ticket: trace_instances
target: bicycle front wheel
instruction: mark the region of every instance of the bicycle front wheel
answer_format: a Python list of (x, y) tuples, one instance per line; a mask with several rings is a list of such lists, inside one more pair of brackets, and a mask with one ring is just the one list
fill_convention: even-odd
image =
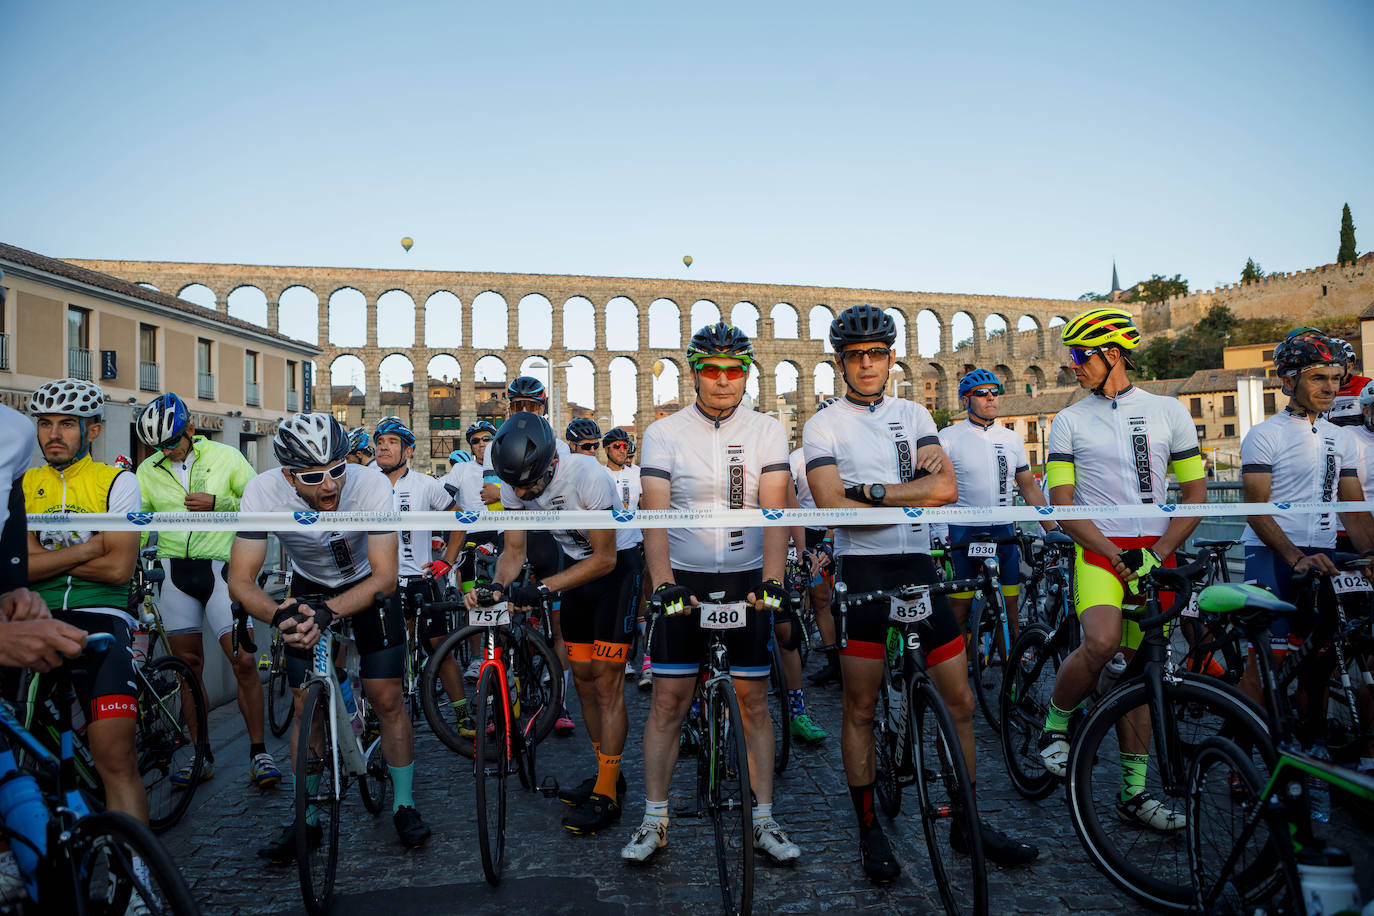
[(377, 737), (366, 749), (365, 756), (366, 773), (358, 779), (360, 795), (367, 811), (375, 816), (381, 813), (384, 807), (391, 779), (381, 748), (381, 738)]
[[(188, 809), (200, 780), (208, 745), (207, 706), (200, 682), (186, 662), (171, 656), (165, 656), (150, 663), (143, 669), (138, 700), (136, 747), (138, 763), (149, 805), (149, 825), (156, 832), (162, 832), (177, 823)], [(173, 779), (178, 773), (189, 776), (181, 786)]]
[(972, 783), (950, 713), (934, 687), (928, 680), (916, 683), (910, 705), (917, 795), (935, 883), (947, 914), (986, 916), (988, 904), (987, 877), (978, 816)]
[(480, 676), (475, 721), (476, 728), (474, 768), (478, 836), (484, 874), (488, 882), (494, 886), (500, 883), (504, 854), (506, 817), (507, 777), (509, 766), (509, 724), (498, 669), (495, 665), (485, 665)]
[(899, 770), (905, 761), (907, 734), (905, 727), (907, 723), (905, 707), (900, 703), (905, 694), (892, 691), (892, 671), (884, 660), (874, 725), (875, 773), (875, 797), (883, 813), (889, 818), (895, 818), (901, 810), (903, 784)]
[[(45, 912), (82, 912), (92, 914), (122, 914), (127, 911), (178, 916), (197, 916), (200, 911), (187, 885), (169, 854), (147, 827), (122, 812), (106, 811), (82, 818), (76, 823), (64, 848), (72, 869), (70, 882), (53, 881), (53, 887), (40, 889), (41, 905)], [(74, 894), (75, 900), (66, 899)]]
[(284, 647), (280, 641), (279, 631), (274, 631), (274, 640), (267, 684), (267, 706), (269, 726), (273, 735), (279, 738), (285, 734), (294, 716), (293, 692), (289, 686), (285, 664)]
[(984, 597), (976, 603), (970, 614), (970, 655), (972, 688), (984, 717), (993, 732), (1000, 735), (1000, 712), (998, 708), (998, 694), (1001, 687), (1007, 654), (1007, 647), (1003, 630), (1005, 610), (1000, 593), (995, 604)]
[(328, 911), (336, 878), (340, 810), (343, 787), (341, 774), (336, 770), (333, 751), (338, 738), (330, 711), (328, 686), (316, 681), (310, 686), (302, 709), (297, 748), (295, 789), (295, 824), (299, 878), (306, 910), (313, 916), (320, 916)]
[(1008, 774), (1015, 790), (1027, 799), (1037, 800), (1047, 797), (1053, 792), (1056, 780), (1042, 765), (1038, 746), (1063, 653), (1050, 645), (1051, 633), (1039, 624), (1023, 629), (1009, 653), (1010, 663), (1005, 666), (999, 694), (1001, 749)]
[(733, 684), (726, 678), (711, 686), (706, 701), (707, 731), (705, 744), (698, 751), (704, 758), (705, 793), (703, 801), (713, 826), (714, 846), (725, 914), (729, 916), (748, 916), (752, 909), (754, 865), (752, 798), (740, 709)]
[(772, 665), (770, 673), (769, 712), (774, 732), (775, 746), (774, 772), (780, 775), (786, 768), (790, 758), (792, 713), (782, 662), (782, 650), (775, 637), (773, 644)]
[[(1242, 697), (1217, 680), (1186, 675), (1180, 681), (1163, 683), (1165, 726), (1173, 733), (1166, 738), (1167, 746), (1176, 748), (1183, 767), (1169, 786), (1163, 782), (1155, 749), (1146, 681), (1139, 677), (1119, 686), (1096, 706), (1073, 742), (1068, 763), (1067, 791), (1071, 818), (1088, 855), (1118, 887), (1150, 906), (1169, 911), (1186, 911), (1193, 897), (1184, 835), (1187, 768), (1205, 739), (1216, 734), (1235, 740), (1261, 772), (1267, 771), (1273, 752), (1261, 714)], [(1133, 795), (1143, 789), (1156, 804), (1132, 809), (1119, 803), (1123, 787)]]

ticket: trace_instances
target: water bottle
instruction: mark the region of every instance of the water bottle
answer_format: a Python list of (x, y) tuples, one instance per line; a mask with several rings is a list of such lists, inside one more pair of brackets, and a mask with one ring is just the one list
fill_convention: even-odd
[(41, 791), (34, 777), (19, 771), (12, 752), (7, 750), (0, 753), (0, 770), (12, 770), (11, 777), (0, 784), (0, 818), (7, 829), (30, 842), (11, 842), (11, 849), (15, 856), (30, 893), (36, 899), (36, 870), (39, 858), (38, 849), (45, 848), (48, 813)]
[(1354, 870), (1349, 857), (1339, 850), (1329, 847), (1317, 853), (1308, 854), (1297, 863), (1302, 897), (1307, 916), (1356, 916), (1359, 912), (1359, 888), (1354, 879)]
[[(1307, 776), (1307, 785), (1311, 817), (1313, 821), (1324, 823), (1330, 820), (1331, 804), (1329, 785), (1325, 780), (1315, 776)], [(1314, 743), (1311, 750), (1312, 756), (1327, 763), (1332, 760), (1327, 747), (1325, 739), (1318, 738)]]
[(1093, 697), (1101, 697), (1111, 691), (1126, 669), (1127, 664), (1123, 653), (1117, 652), (1102, 670)]
[(345, 672), (335, 671), (339, 676), (340, 690), (355, 736), (360, 736), (364, 729), (362, 719), (359, 713), (350, 678)]

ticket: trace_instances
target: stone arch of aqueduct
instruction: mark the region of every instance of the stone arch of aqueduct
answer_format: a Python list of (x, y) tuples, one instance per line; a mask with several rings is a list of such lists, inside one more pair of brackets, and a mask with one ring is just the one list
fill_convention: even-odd
[[(756, 346), (760, 405), (773, 405), (777, 366), (789, 361), (798, 373), (798, 427), (814, 412), (812, 392), (818, 365), (832, 362), (823, 340), (810, 337), (812, 311), (822, 307), (832, 315), (853, 304), (869, 303), (897, 313), (906, 348), (898, 368), (915, 386), (902, 394), (921, 401), (921, 377), (934, 378), (936, 406), (954, 407), (954, 381), (972, 364), (993, 370), (1015, 391), (1056, 384), (1064, 352), (1050, 328), (1084, 307), (1082, 303), (1067, 300), (682, 280), (352, 268), (294, 267), (138, 261), (72, 260), (76, 264), (178, 295), (197, 283), (213, 292), (216, 310), (227, 314), (230, 294), (249, 286), (266, 296), (266, 327), (279, 332), (280, 298), (286, 290), (301, 286), (314, 293), (320, 355), (317, 363), (316, 408), (328, 408), (328, 370), (340, 356), (357, 356), (365, 370), (366, 417), (380, 417), (380, 364), (393, 352), (406, 356), (415, 370), (411, 424), (418, 430), (429, 426), (427, 365), (434, 357), (449, 354), (458, 361), (462, 383), (475, 379), (477, 360), (494, 355), (504, 363), (509, 379), (530, 356), (544, 356), (552, 365), (578, 356), (590, 360), (596, 373), (594, 416), (610, 415), (610, 362), (626, 358), (636, 367), (636, 417), (653, 417), (652, 387), (644, 378), (659, 358), (682, 366), (682, 349), (691, 334), (692, 305), (707, 300), (728, 321), (737, 305), (751, 305), (757, 314)], [(330, 299), (337, 291), (352, 289), (366, 300), (366, 343), (362, 346), (334, 346), (330, 340)], [(414, 346), (378, 347), (378, 299), (395, 290), (410, 297), (414, 312)], [(426, 301), (446, 290), (461, 302), (461, 346), (425, 347)], [(506, 348), (473, 348), (473, 300), (486, 292), (505, 300)], [(538, 349), (518, 346), (520, 303), (533, 293), (543, 296), (552, 307), (552, 346)], [(607, 304), (623, 297), (634, 305), (638, 345), (634, 350), (607, 349)], [(564, 307), (579, 296), (594, 307), (595, 345), (590, 349), (565, 346)], [(665, 299), (677, 309), (678, 347), (650, 347), (649, 306)], [(929, 357), (918, 356), (917, 317), (923, 310), (933, 314), (939, 325), (939, 349)], [(476, 385), (461, 384), (462, 424), (477, 418)], [(956, 350), (953, 327), (960, 312), (972, 321), (972, 342)], [(679, 373), (680, 396), (691, 397), (690, 374)], [(796, 337), (775, 335), (775, 323), (787, 330), (795, 315)], [(1007, 332), (990, 338), (985, 331), (1000, 318)]]

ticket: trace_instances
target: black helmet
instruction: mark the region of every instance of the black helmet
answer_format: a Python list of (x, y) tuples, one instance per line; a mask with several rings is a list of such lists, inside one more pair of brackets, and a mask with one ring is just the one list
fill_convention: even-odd
[(629, 443), (630, 439), (629, 434), (622, 428), (618, 427), (614, 427), (605, 433), (602, 439), (602, 443), (603, 447), (616, 442), (622, 442)]
[(589, 439), (601, 439), (601, 432), (597, 423), (589, 418), (577, 418), (568, 423), (565, 432), (565, 440), (577, 442)]
[(1279, 377), (1296, 376), (1307, 369), (1318, 366), (1332, 366), (1345, 367), (1345, 357), (1331, 338), (1303, 329), (1307, 333), (1294, 333), (1278, 344), (1273, 351), (1273, 360)]
[(475, 437), (482, 432), (488, 432), (494, 436), (497, 431), (496, 426), (490, 422), (485, 420), (480, 420), (468, 426), (465, 432), (465, 438), (467, 443), (471, 445)]
[(328, 413), (317, 412), (313, 413), (298, 413), (280, 423), (273, 440), (274, 453), (281, 466), (290, 469), (311, 468), (335, 464), (346, 456), (350, 450), (348, 434), (338, 420)]
[(554, 434), (546, 420), (536, 414), (521, 412), (513, 415), (503, 423), (490, 446), (489, 455), (493, 469), (504, 482), (513, 486), (531, 487), (548, 473), (556, 456), (556, 442)]
[(754, 349), (748, 336), (737, 327), (723, 322), (718, 322), (699, 329), (693, 336), (685, 354), (689, 365), (694, 369), (701, 360), (708, 356), (717, 355), (736, 357), (740, 359), (746, 369), (752, 364)]
[(832, 321), (829, 333), (829, 340), (832, 348), (838, 353), (845, 345), (863, 342), (880, 341), (889, 347), (895, 343), (897, 334), (895, 323), (891, 316), (879, 308), (866, 304), (849, 307)]
[(547, 404), (547, 394), (544, 384), (536, 378), (529, 376), (518, 376), (511, 381), (507, 388), (507, 400), (522, 399), (535, 400), (542, 404)]

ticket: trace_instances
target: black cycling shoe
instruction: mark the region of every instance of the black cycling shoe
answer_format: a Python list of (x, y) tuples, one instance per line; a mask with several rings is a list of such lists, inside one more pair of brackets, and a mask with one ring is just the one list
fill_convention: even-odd
[[(983, 849), (986, 859), (1001, 867), (1011, 867), (1027, 864), (1038, 857), (1039, 849), (1032, 844), (1015, 840), (1003, 832), (998, 830), (985, 820), (980, 820), (980, 831)], [(966, 856), (969, 851), (963, 818), (955, 818), (951, 825), (950, 843), (956, 852)]]
[[(296, 826), (292, 824), (286, 827), (276, 842), (257, 850), (257, 855), (268, 860), (272, 864), (290, 864), (297, 860)], [(307, 826), (307, 839), (311, 850), (318, 848), (322, 840), (322, 828), (317, 824)]]
[(431, 829), (423, 823), (416, 809), (412, 806), (401, 806), (393, 813), (393, 822), (399, 839), (406, 848), (417, 848), (423, 845), (431, 836)]
[[(575, 787), (561, 788), (558, 793), (558, 798), (566, 804), (574, 806), (584, 805), (592, 795), (597, 779), (594, 775), (584, 780)], [(623, 800), (626, 790), (626, 782), (623, 772), (618, 776), (616, 788), (617, 792), (617, 801)]]
[(806, 679), (814, 686), (821, 686), (833, 681), (837, 683), (841, 683), (841, 675), (838, 652), (839, 651), (828, 647), (823, 650), (827, 658), (827, 664)]
[(585, 802), (563, 817), (561, 823), (566, 829), (575, 834), (582, 835), (594, 833), (618, 822), (621, 815), (621, 807), (616, 801), (599, 794), (591, 794)]
[(860, 850), (863, 869), (870, 880), (879, 883), (887, 883), (896, 879), (901, 874), (901, 868), (883, 831), (879, 828), (875, 828), (860, 838)]

